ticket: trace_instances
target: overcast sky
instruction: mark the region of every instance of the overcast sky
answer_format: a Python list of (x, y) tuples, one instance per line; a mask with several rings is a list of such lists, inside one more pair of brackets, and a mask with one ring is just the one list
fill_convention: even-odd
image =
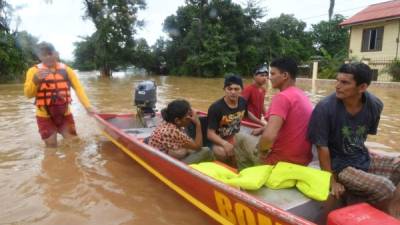
[[(15, 13), (15, 17), (19, 16), (20, 20), (18, 30), (25, 30), (39, 38), (40, 41), (47, 41), (53, 43), (63, 59), (73, 59), (73, 42), (80, 41), (79, 36), (91, 35), (94, 31), (94, 25), (88, 20), (83, 20), (84, 11), (83, 0), (54, 0), (50, 1), (42, 0), (8, 0), (9, 3), (18, 9)], [(326, 20), (328, 17), (329, 0), (264, 0), (260, 2), (267, 10), (267, 15), (264, 20), (278, 16), (282, 13), (289, 14), (294, 14), (297, 19), (301, 19), (309, 25), (317, 23), (321, 20)], [(184, 5), (184, 0), (146, 0), (147, 4), (147, 8), (139, 14), (140, 18), (145, 20), (145, 27), (139, 31), (139, 36), (145, 38), (150, 46), (154, 43), (161, 36), (165, 36), (162, 30), (162, 24), (165, 18), (170, 15), (175, 14), (178, 7)], [(369, 5), (376, 3), (383, 2), (386, 0), (336, 0), (334, 13), (339, 13), (349, 17)], [(232, 1), (240, 4), (246, 1), (244, 0), (234, 0)], [(13, 23), (11, 28), (15, 29), (17, 23)]]

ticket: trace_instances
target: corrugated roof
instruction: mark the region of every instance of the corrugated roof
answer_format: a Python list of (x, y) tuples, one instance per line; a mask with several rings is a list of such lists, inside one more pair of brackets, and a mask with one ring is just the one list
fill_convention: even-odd
[(369, 22), (377, 20), (383, 20), (387, 19), (400, 18), (400, 0), (392, 0), (394, 1), (389, 1), (381, 3), (374, 4), (369, 6), (348, 19), (343, 21), (340, 25), (345, 26)]

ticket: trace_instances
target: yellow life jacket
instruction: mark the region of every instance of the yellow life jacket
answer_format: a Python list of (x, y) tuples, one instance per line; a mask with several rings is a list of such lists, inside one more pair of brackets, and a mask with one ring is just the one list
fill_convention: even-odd
[(246, 168), (240, 171), (239, 176), (235, 177), (232, 178), (226, 181), (226, 183), (236, 187), (239, 187), (243, 189), (250, 190), (257, 190), (263, 186), (266, 182), (273, 168), (273, 166), (269, 165), (261, 165), (259, 166), (255, 166)]
[(211, 162), (204, 162), (197, 164), (191, 164), (190, 166), (195, 169), (207, 175), (212, 177), (217, 180), (235, 187), (239, 187), (243, 189), (250, 190), (256, 190), (263, 186), (268, 178), (273, 166), (266, 165), (250, 167), (244, 169), (238, 174), (217, 163)]
[(197, 164), (192, 164), (189, 166), (211, 177), (224, 183), (228, 180), (234, 177), (238, 177), (238, 174), (234, 172), (223, 166), (213, 162), (205, 162)]
[(39, 86), (36, 96), (35, 103), (38, 107), (55, 105), (56, 104), (67, 104), (71, 103), (71, 99), (70, 88), (71, 87), (66, 68), (66, 65), (61, 63), (57, 63), (55, 70), (50, 69), (43, 64), (39, 64), (36, 66), (38, 69), (38, 76), (43, 78)]
[(273, 189), (287, 188), (296, 186), (303, 194), (313, 199), (320, 201), (324, 201), (328, 198), (329, 194), (331, 173), (313, 168), (290, 163), (283, 162), (279, 162), (272, 171), (266, 183), (266, 186)]
[(327, 199), (329, 195), (330, 181), (331, 173), (313, 168), (285, 162), (280, 162), (275, 166), (265, 165), (250, 167), (241, 170), (239, 174), (235, 173), (221, 165), (211, 162), (206, 162), (202, 163), (189, 165), (193, 168), (226, 184), (248, 190), (256, 190), (260, 188), (264, 185), (272, 189), (279, 189), (295, 187), (305, 195), (311, 198), (319, 201), (323, 201)]

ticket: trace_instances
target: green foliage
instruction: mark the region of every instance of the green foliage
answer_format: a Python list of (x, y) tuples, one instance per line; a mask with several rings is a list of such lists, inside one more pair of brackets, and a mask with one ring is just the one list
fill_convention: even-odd
[[(136, 27), (141, 26), (142, 22), (137, 20), (137, 11), (145, 8), (145, 0), (84, 0), (86, 11), (86, 16), (92, 20), (96, 28), (96, 32), (91, 37), (86, 39), (89, 43), (85, 44), (80, 43), (75, 46), (80, 47), (88, 47), (83, 50), (76, 50), (77, 53), (82, 53), (83, 57), (88, 54), (84, 51), (94, 51), (94, 63), (101, 71), (102, 75), (111, 76), (111, 71), (119, 67), (124, 67), (131, 64), (133, 60), (132, 56), (134, 52), (135, 48), (134, 34), (136, 33)], [(88, 67), (93, 65), (87, 64)], [(91, 47), (92, 44), (94, 48)]]
[(11, 19), (12, 13), (12, 8), (5, 0), (0, 0), (0, 83), (14, 81), (19, 81), (23, 79), (25, 70), (31, 65), (36, 62), (37, 62), (37, 58), (34, 54), (33, 48), (37, 43), (37, 39), (26, 32), (11, 32), (9, 27), (9, 23)]
[(386, 67), (384, 71), (388, 73), (392, 76), (392, 81), (400, 81), (400, 61), (399, 59), (395, 59)]
[(344, 60), (343, 59), (342, 54), (333, 55), (333, 56), (329, 54), (330, 53), (323, 48), (319, 49), (322, 53), (322, 59), (320, 62), (320, 71), (318, 75), (318, 78), (327, 79), (335, 79), (339, 67), (343, 64)]
[(291, 57), (300, 62), (308, 60), (310, 56), (314, 54), (314, 50), (312, 44), (311, 34), (305, 30), (306, 26), (305, 22), (297, 20), (293, 15), (282, 14), (278, 17), (269, 19), (265, 23), (261, 24), (261, 32), (260, 37), (262, 41), (259, 45), (259, 47), (262, 52), (265, 59), (270, 62), (274, 58), (282, 56), (287, 56)]
[(0, 0), (0, 31), (3, 32), (9, 32), (9, 25), (12, 12), (12, 7), (4, 0)]
[(17, 32), (13, 34), (16, 46), (21, 52), (22, 56), (24, 60), (24, 67), (27, 67), (32, 65), (33, 64), (38, 62), (39, 60), (36, 54), (34, 49), (35, 47), (38, 43), (38, 39), (27, 32), (25, 31), (20, 31), (22, 32)]
[[(169, 46), (167, 41), (162, 38), (159, 38), (156, 42), (151, 48), (151, 58), (153, 63), (147, 68), (146, 69), (156, 74), (167, 74), (168, 72), (167, 63), (168, 61), (171, 65), (176, 61), (176, 57), (173, 56), (174, 52), (171, 50), (167, 50), (167, 48), (171, 48), (174, 46)], [(168, 53), (172, 55), (167, 55)]]
[(315, 46), (320, 54), (321, 53), (320, 49), (324, 49), (331, 55), (337, 55), (339, 52), (344, 59), (347, 55), (347, 50), (349, 38), (348, 30), (339, 26), (340, 23), (345, 19), (343, 15), (336, 14), (331, 21), (322, 21), (318, 24), (312, 25), (313, 30), (312, 34), (312, 38)]
[[(306, 23), (297, 19), (292, 15), (282, 14), (276, 18), (272, 18), (264, 22), (259, 21), (266, 15), (266, 10), (259, 6), (262, 0), (247, 0), (242, 6), (234, 3), (230, 0), (185, 0), (185, 5), (179, 7), (175, 14), (166, 18), (164, 22), (164, 31), (169, 35), (168, 39), (159, 39), (151, 48), (144, 39), (135, 40), (136, 29), (144, 24), (137, 19), (137, 11), (145, 8), (145, 0), (84, 0), (85, 8), (85, 16), (93, 22), (96, 28), (96, 32), (75, 43), (75, 60), (74, 67), (81, 70), (88, 70), (99, 69), (103, 75), (111, 76), (111, 71), (134, 65), (156, 74), (167, 73), (182, 75), (193, 75), (211, 77), (222, 76), (228, 73), (238, 73), (242, 75), (251, 75), (254, 68), (277, 57), (288, 56), (296, 59), (299, 63), (308, 62), (311, 55), (322, 55), (321, 68), (321, 77), (334, 78), (338, 66), (343, 62), (347, 55), (348, 31), (338, 25), (345, 19), (342, 15), (336, 15), (330, 20), (321, 22), (312, 26), (312, 31), (305, 31)], [(25, 32), (10, 32), (9, 24), (12, 17), (12, 7), (4, 0), (0, 0), (0, 80), (21, 79), (24, 70), (37, 61), (32, 49), (37, 43), (37, 39)], [(335, 1), (331, 1), (329, 13), (333, 12)]]
[(329, 20), (330, 21), (331, 21), (334, 10), (335, 2), (335, 0), (330, 0), (330, 4), (328, 12)]
[(320, 63), (320, 67), (319, 78), (334, 79), (336, 76), (337, 70), (347, 57), (347, 44), (349, 40), (349, 36), (348, 32), (346, 28), (342, 28), (339, 24), (345, 19), (342, 15), (337, 14), (329, 21), (322, 21), (318, 24), (312, 25), (313, 31), (311, 32), (314, 45), (315, 49), (316, 47), (317, 54), (322, 56), (322, 60)]
[(243, 10), (244, 15), (243, 20), (243, 26), (242, 31), (239, 35), (237, 39), (238, 47), (238, 56), (236, 62), (238, 72), (243, 75), (252, 75), (256, 67), (263, 63), (267, 60), (260, 49), (262, 45), (260, 35), (261, 35), (260, 26), (261, 22), (258, 20), (266, 15), (266, 9), (259, 7), (261, 1), (257, 0), (247, 0), (246, 6)]
[(22, 60), (22, 57), (19, 50), (15, 47), (15, 43), (11, 35), (10, 35), (5, 32), (1, 32), (0, 35), (0, 82), (10, 81), (11, 80), (15, 80), (20, 74), (19, 64)]
[(37, 62), (37, 58), (34, 54), (32, 48), (37, 44), (37, 39), (31, 36), (25, 32), (19, 33), (10, 34), (6, 32), (0, 32), (0, 83), (11, 81), (19, 80), (23, 80), (24, 73), (31, 65)]
[(248, 0), (246, 3), (246, 7), (244, 10), (244, 14), (250, 18), (255, 22), (259, 19), (260, 19), (267, 15), (266, 14), (267, 10), (263, 8), (260, 7), (262, 0)]
[(89, 36), (87, 37), (81, 37), (82, 41), (76, 42), (74, 43), (75, 47), (74, 51), (75, 59), (73, 66), (76, 69), (84, 71), (95, 70), (97, 67), (95, 63), (95, 43), (93, 39)]
[[(259, 1), (253, 0), (249, 0), (245, 9), (239, 5), (226, 0), (213, 0), (209, 1), (195, 0), (190, 1), (186, 1), (186, 5), (178, 9), (176, 15), (172, 15), (166, 18), (164, 22), (164, 31), (168, 33), (171, 41), (166, 42), (167, 46), (163, 52), (166, 60), (166, 65), (171, 73), (181, 75), (185, 74), (211, 77), (222, 76), (227, 73), (239, 73), (245, 75), (249, 75), (254, 68), (265, 61), (262, 54), (259, 50), (261, 43), (258, 20), (265, 15), (265, 10), (257, 6)], [(156, 58), (160, 57), (155, 54)]]
[(159, 73), (159, 74), (164, 72), (160, 71), (162, 65), (164, 62), (163, 58), (157, 59), (152, 51), (150, 47), (147, 43), (145, 39), (140, 39), (136, 41), (137, 43), (135, 49), (134, 60), (136, 68), (137, 67), (146, 69), (148, 71), (153, 71)]
[[(305, 31), (306, 23), (297, 19), (292, 15), (281, 14), (279, 17), (270, 19), (265, 22), (258, 21), (266, 14), (266, 10), (259, 6), (261, 0), (247, 0), (244, 7), (234, 3), (230, 0), (186, 0), (185, 5), (178, 8), (175, 15), (168, 16), (164, 22), (164, 30), (169, 36), (168, 40), (160, 39), (150, 48), (145, 40), (133, 40), (135, 26), (141, 24), (136, 19), (134, 10), (128, 11), (128, 16), (123, 16), (124, 6), (139, 7), (144, 6), (144, 2), (117, 0), (108, 1), (102, 0), (85, 0), (87, 8), (87, 16), (93, 20), (97, 30), (92, 36), (84, 38), (82, 42), (76, 43), (76, 69), (100, 69), (105, 73), (115, 68), (120, 68), (132, 64), (155, 74), (165, 73), (211, 77), (222, 76), (228, 73), (238, 73), (242, 75), (251, 75), (255, 67), (266, 62), (271, 62), (275, 57), (288, 56), (293, 58), (300, 63), (309, 61), (310, 57), (318, 54), (323, 55), (322, 69), (324, 74), (331, 74), (329, 70), (346, 56), (347, 36), (347, 31), (337, 26), (344, 18), (338, 14), (329, 22), (325, 21), (313, 26), (313, 31)], [(131, 21), (130, 29), (126, 28)]]
[(208, 5), (206, 1), (193, 1), (186, 1), (186, 6), (180, 7), (177, 11), (177, 15), (172, 15), (166, 18), (164, 25), (164, 31), (168, 33), (171, 39), (166, 50), (165, 55), (172, 56), (172, 60), (169, 56), (166, 60), (167, 66), (170, 71), (180, 75), (184, 74), (206, 76), (216, 76), (225, 74), (228, 66), (231, 70), (233, 65), (234, 67), (237, 53), (237, 46), (235, 38), (235, 34), (232, 30), (232, 23), (239, 26), (240, 30), (240, 24), (233, 22), (240, 13), (241, 7), (233, 4), (229, 1), (211, 1)]
[(238, 51), (235, 47), (235, 45), (229, 44), (234, 41), (221, 33), (223, 33), (221, 25), (218, 24), (214, 25), (210, 25), (209, 30), (209, 37), (203, 43), (203, 50), (198, 54), (194, 54), (189, 56), (187, 60), (185, 65), (186, 71), (196, 74), (202, 74), (213, 77), (223, 74), (230, 68), (234, 68), (236, 66), (235, 61)]

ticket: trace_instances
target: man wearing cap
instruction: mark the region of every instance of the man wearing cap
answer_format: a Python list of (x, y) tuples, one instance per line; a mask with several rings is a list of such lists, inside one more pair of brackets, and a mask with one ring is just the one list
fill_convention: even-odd
[(89, 114), (94, 112), (86, 95), (84, 90), (79, 81), (74, 71), (69, 67), (62, 63), (58, 62), (58, 54), (52, 44), (44, 42), (39, 43), (36, 50), (41, 63), (33, 66), (27, 72), (24, 87), (24, 94), (29, 98), (35, 97), (36, 112), (36, 116), (39, 132), (47, 147), (57, 147), (57, 133), (59, 133), (65, 138), (76, 136), (76, 131), (73, 117), (70, 110), (71, 96), (70, 88), (74, 88), (78, 98)]
[(245, 87), (242, 93), (242, 97), (247, 101), (247, 106), (248, 112), (254, 115), (255, 120), (251, 120), (250, 117), (245, 117), (244, 120), (245, 121), (256, 123), (261, 125), (265, 125), (265, 122), (261, 120), (265, 113), (265, 108), (264, 101), (266, 93), (266, 89), (264, 87), (267, 81), (269, 73), (266, 65), (263, 65), (256, 70), (253, 77), (253, 83)]
[(208, 123), (207, 136), (208, 140), (212, 142), (212, 146), (211, 147), (217, 159), (228, 163), (235, 166), (234, 141), (234, 137), (240, 130), (240, 124), (243, 117), (247, 115), (247, 111), (246, 100), (240, 96), (243, 86), (242, 79), (238, 76), (232, 75), (225, 78), (224, 85), (225, 96), (212, 104), (208, 110)]

